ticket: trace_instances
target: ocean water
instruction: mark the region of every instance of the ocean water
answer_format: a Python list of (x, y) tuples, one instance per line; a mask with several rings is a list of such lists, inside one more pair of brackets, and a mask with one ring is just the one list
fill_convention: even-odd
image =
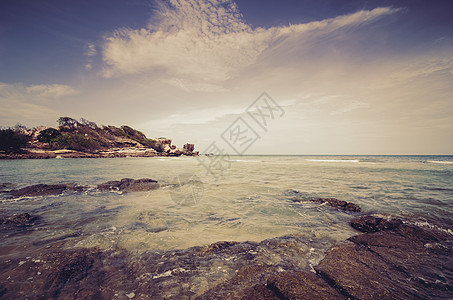
[[(229, 166), (222, 169), (206, 169), (200, 162), (206, 165), (212, 161), (213, 157), (93, 159), (18, 160), (0, 161), (0, 183), (11, 183), (17, 188), (35, 184), (76, 183), (93, 187), (84, 193), (68, 193), (58, 196), (28, 197), (9, 199), (4, 195), (0, 197), (0, 217), (25, 212), (40, 217), (40, 221), (25, 233), (16, 233), (0, 228), (0, 257), (4, 259), (40, 251), (57, 242), (67, 249), (94, 247), (102, 249), (123, 249), (136, 256), (146, 251), (164, 251), (205, 245), (219, 241), (258, 241), (286, 235), (305, 237), (312, 242), (310, 251), (317, 254), (311, 259), (320, 260), (328, 247), (357, 233), (347, 223), (355, 215), (312, 202), (294, 203), (291, 199), (291, 191), (299, 191), (306, 198), (332, 197), (358, 204), (362, 211), (401, 216), (427, 226), (434, 226), (451, 232), (453, 228), (453, 156), (237, 156), (225, 161)], [(162, 187), (154, 191), (128, 193), (100, 192), (94, 188), (98, 183), (125, 178), (156, 178)]]

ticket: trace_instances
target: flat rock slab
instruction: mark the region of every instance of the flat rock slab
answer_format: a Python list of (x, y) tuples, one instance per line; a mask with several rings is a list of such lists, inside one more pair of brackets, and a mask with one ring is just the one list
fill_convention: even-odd
[[(330, 249), (325, 257), (315, 269), (326, 281), (351, 299), (412, 299), (449, 298), (453, 297), (453, 254), (451, 242), (453, 237), (449, 234), (441, 230), (423, 228), (386, 219), (383, 231), (367, 233), (349, 238), (347, 241)], [(365, 230), (375, 231), (375, 227), (380, 227), (382, 220), (373, 221), (367, 216)], [(389, 227), (397, 227), (390, 231)], [(368, 224), (375, 224), (371, 228)]]
[(159, 188), (159, 183), (155, 180), (145, 178), (143, 179), (136, 179), (138, 180), (128, 178), (124, 178), (120, 181), (111, 181), (98, 185), (97, 188), (102, 191), (111, 190), (116, 190), (126, 192), (148, 191), (153, 190)]
[[(27, 197), (55, 195), (59, 195), (68, 192), (82, 192), (88, 190), (88, 186), (73, 184), (36, 184), (19, 189), (15, 189), (8, 191), (0, 191), (3, 193), (10, 194), (12, 198)], [(135, 179), (125, 178), (118, 181), (110, 181), (98, 185), (97, 189), (101, 191), (112, 191), (133, 192), (154, 190), (160, 187), (158, 181), (146, 178), (142, 179)]]
[(294, 190), (285, 191), (285, 195), (289, 197), (290, 200), (297, 203), (304, 202), (313, 202), (321, 204), (326, 204), (330, 206), (344, 211), (359, 212), (361, 211), (361, 207), (356, 204), (334, 198), (314, 198), (307, 194)]

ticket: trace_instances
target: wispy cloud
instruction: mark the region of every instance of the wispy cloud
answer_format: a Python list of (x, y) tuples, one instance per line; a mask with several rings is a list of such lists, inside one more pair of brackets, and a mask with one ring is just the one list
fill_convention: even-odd
[(86, 56), (95, 56), (97, 53), (96, 45), (93, 43), (91, 42), (87, 44), (84, 54)]
[(50, 117), (52, 121), (58, 114), (53, 105), (60, 99), (69, 96), (77, 95), (79, 92), (73, 88), (67, 85), (56, 84), (23, 86), (23, 84), (9, 84), (0, 82), (0, 104), (2, 108), (0, 112), (0, 119), (4, 125), (9, 125), (14, 124), (19, 121), (23, 122), (38, 123), (48, 123)]
[[(106, 66), (103, 71), (104, 77), (113, 77), (131, 74), (141, 74), (158, 70), (166, 72), (174, 84), (184, 89), (199, 90), (212, 89), (216, 85), (232, 77), (245, 68), (255, 63), (260, 55), (271, 46), (285, 42), (285, 38), (294, 37), (300, 42), (328, 34), (344, 28), (362, 26), (386, 15), (395, 13), (399, 9), (389, 8), (377, 8), (369, 11), (365, 10), (334, 18), (310, 23), (268, 28), (254, 28), (245, 22), (235, 3), (229, 0), (184, 0), (180, 1), (172, 0), (168, 2), (159, 2), (156, 15), (146, 29), (120, 29), (105, 39), (102, 52), (104, 62)], [(197, 81), (200, 88), (189, 83)]]

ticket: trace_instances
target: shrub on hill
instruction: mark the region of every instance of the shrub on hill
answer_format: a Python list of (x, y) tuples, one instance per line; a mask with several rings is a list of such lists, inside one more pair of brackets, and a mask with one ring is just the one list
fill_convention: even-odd
[(26, 147), (29, 137), (22, 133), (18, 130), (14, 130), (10, 128), (6, 128), (8, 129), (0, 129), (0, 151), (3, 151), (7, 153), (13, 153), (20, 152), (22, 148)]

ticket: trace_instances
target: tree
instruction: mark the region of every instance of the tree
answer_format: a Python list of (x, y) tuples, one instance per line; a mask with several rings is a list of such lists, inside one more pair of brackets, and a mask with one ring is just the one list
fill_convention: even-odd
[(18, 152), (20, 152), (22, 148), (26, 147), (27, 143), (29, 139), (27, 136), (21, 133), (10, 128), (6, 129), (0, 129), (0, 151), (3, 151), (7, 153)]
[(80, 119), (80, 124), (87, 126), (92, 129), (95, 130), (98, 128), (97, 124), (94, 122), (87, 120), (83, 118)]
[(41, 131), (39, 134), (37, 138), (39, 142), (46, 143), (52, 143), (52, 141), (54, 141), (62, 134), (56, 129), (52, 128), (48, 128), (46, 129)]
[(23, 131), (27, 130), (27, 127), (24, 125), (20, 123), (16, 123), (15, 127), (14, 125), (14, 130), (17, 131)]
[(60, 117), (57, 121), (60, 127), (60, 129), (75, 129), (79, 124), (80, 123), (76, 120), (72, 118), (68, 117)]

